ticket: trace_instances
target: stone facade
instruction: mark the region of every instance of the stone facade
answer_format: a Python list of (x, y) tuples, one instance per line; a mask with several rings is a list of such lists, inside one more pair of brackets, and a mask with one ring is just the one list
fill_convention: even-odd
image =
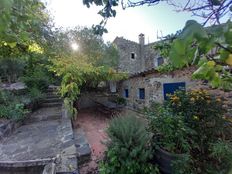
[(154, 44), (154, 43), (149, 44), (145, 44), (144, 38), (144, 34), (140, 34), (139, 37), (139, 43), (124, 39), (125, 38), (120, 37), (116, 37), (116, 38), (113, 43), (115, 44), (119, 52), (119, 63), (118, 70), (122, 72), (126, 72), (130, 74), (133, 74), (139, 72), (145, 71), (149, 69), (155, 68), (157, 65), (158, 58), (160, 57), (157, 51), (156, 51), (152, 48)]
[[(163, 84), (167, 83), (184, 82), (186, 83), (186, 89), (192, 89), (197, 87), (201, 82), (199, 81), (195, 81), (191, 80), (191, 75), (194, 69), (195, 68), (190, 68), (192, 69), (179, 70), (169, 73), (161, 74), (154, 70), (153, 72), (149, 73), (142, 73), (132, 76), (128, 79), (120, 83), (119, 92), (121, 96), (125, 97), (124, 94), (124, 90), (127, 89), (129, 94), (128, 98), (126, 98), (127, 102), (127, 106), (132, 109), (141, 109), (148, 106), (153, 102), (157, 102), (161, 103), (164, 99), (163, 90)], [(139, 99), (139, 90), (140, 88), (144, 88), (145, 92), (145, 98), (143, 99)]]
[[(154, 43), (149, 44), (145, 44), (144, 35), (140, 34), (138, 43), (131, 41), (125, 39), (121, 37), (117, 37), (114, 42), (119, 52), (119, 63), (118, 70), (124, 72), (128, 72), (130, 77), (126, 80), (120, 82), (117, 86), (117, 90), (121, 96), (127, 100), (127, 106), (132, 109), (138, 110), (148, 106), (154, 101), (159, 103), (163, 102), (164, 98), (164, 84), (171, 83), (178, 83), (180, 82), (185, 83), (186, 90), (199, 89), (205, 89), (217, 97), (221, 97), (225, 99), (225, 106), (228, 110), (228, 115), (232, 117), (232, 92), (227, 92), (217, 89), (212, 89), (206, 84), (199, 80), (197, 81), (191, 79), (191, 75), (196, 69), (195, 67), (191, 67), (180, 70), (178, 70), (168, 73), (164, 73), (162, 74), (155, 70), (158, 65), (159, 67), (158, 59), (161, 58), (158, 52), (153, 49)], [(140, 95), (139, 89), (143, 90), (144, 99), (140, 99), (139, 95)], [(131, 53), (134, 53), (134, 57), (132, 57)], [(167, 59), (163, 59), (164, 63)]]

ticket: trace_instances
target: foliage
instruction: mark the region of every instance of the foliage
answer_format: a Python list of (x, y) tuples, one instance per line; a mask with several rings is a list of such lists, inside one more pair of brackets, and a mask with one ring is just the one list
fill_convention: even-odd
[(13, 94), (8, 91), (6, 91), (0, 90), (0, 118), (6, 118), (16, 120), (20, 120), (24, 118), (26, 113), (27, 113), (27, 110), (24, 109), (24, 105), (18, 101), (18, 100)]
[(209, 28), (204, 28), (199, 24), (195, 21), (188, 21), (185, 26), (185, 27), (178, 37), (178, 38), (174, 40), (169, 53), (169, 57), (170, 61), (176, 68), (180, 68), (185, 66), (194, 65), (198, 65), (198, 69), (193, 73), (193, 78), (198, 79), (203, 79), (209, 81), (212, 87), (217, 88), (222, 88), (226, 90), (232, 90), (232, 75), (228, 69), (232, 66), (230, 62), (231, 46), (232, 42), (230, 41), (232, 24), (230, 21), (222, 25), (218, 26), (213, 26)]
[(213, 141), (213, 142), (217, 139), (217, 135), (223, 133), (223, 123), (225, 122), (223, 116), (225, 114), (225, 110), (223, 107), (223, 102), (221, 98), (217, 98), (211, 95), (205, 90), (192, 90), (192, 91), (185, 93), (185, 91), (179, 91), (174, 94), (170, 96), (170, 101), (166, 104), (172, 109), (173, 113), (181, 113), (184, 115), (186, 124), (197, 132), (200, 137), (196, 136), (196, 140), (199, 144), (199, 148), (206, 146), (206, 142)]
[(125, 105), (126, 103), (126, 99), (122, 97), (118, 97), (118, 95), (114, 101), (115, 102), (120, 105)]
[(149, 130), (157, 136), (161, 141), (155, 142), (155, 143), (164, 149), (172, 153), (176, 153), (180, 154), (184, 153), (189, 152), (190, 148), (190, 145), (187, 138), (189, 135), (194, 134), (194, 133), (195, 132), (185, 125), (183, 116), (179, 114), (179, 115), (172, 113), (170, 109), (159, 106), (156, 107), (155, 111), (149, 113)]
[(40, 90), (38, 88), (32, 87), (33, 88), (29, 88), (28, 94), (31, 101), (33, 102), (37, 102), (45, 98), (45, 94)]
[[(89, 87), (96, 87), (101, 81), (114, 80), (120, 80), (126, 77), (126, 74), (117, 72), (113, 68), (117, 66), (118, 58), (118, 54), (116, 50), (113, 46), (109, 44), (105, 44), (100, 36), (94, 35), (92, 30), (87, 28), (77, 28), (72, 30), (64, 32), (57, 33), (57, 40), (60, 45), (57, 45), (57, 43), (53, 43), (54, 48), (59, 49), (58, 54), (55, 58), (51, 59), (51, 64), (49, 68), (51, 72), (55, 73), (55, 75), (62, 78), (61, 86), (60, 90), (62, 97), (64, 97), (66, 106), (70, 111), (74, 116), (76, 111), (73, 107), (74, 100), (77, 100), (82, 88)], [(78, 43), (79, 47), (78, 51), (71, 50), (69, 45), (71, 39), (74, 43)]]
[(16, 81), (18, 77), (19, 76), (23, 74), (23, 72), (25, 65), (25, 61), (15, 58), (6, 58), (4, 59), (0, 59), (0, 77), (1, 79), (5, 79), (6, 81), (11, 83)]
[(0, 3), (1, 12), (0, 19), (1, 23), (0, 32), (0, 40), (9, 43), (12, 47), (20, 45), (24, 45), (30, 42), (30, 40), (35, 40), (36, 38), (42, 31), (43, 26), (47, 23), (48, 17), (47, 19), (47, 15), (44, 11), (45, 7), (43, 3), (37, 0), (2, 0)]
[[(149, 127), (153, 133), (161, 132), (156, 142), (157, 143), (168, 150), (171, 150), (166, 147), (173, 146), (181, 137), (182, 143), (189, 150), (181, 151), (190, 156), (189, 161), (180, 161), (175, 166), (177, 171), (183, 170), (183, 166), (188, 162), (187, 173), (192, 173), (196, 174), (201, 173), (222, 173), (227, 174), (231, 166), (231, 156), (232, 151), (230, 147), (231, 143), (230, 139), (231, 129), (228, 129), (230, 126), (229, 122), (224, 118), (225, 111), (223, 107), (223, 99), (215, 97), (204, 90), (194, 90), (189, 92), (179, 91), (169, 96), (169, 100), (165, 102), (162, 110), (153, 108), (148, 110), (150, 122)], [(179, 127), (174, 127), (176, 122)]]
[(40, 90), (43, 91), (48, 88), (49, 84), (49, 80), (50, 80), (45, 68), (37, 66), (31, 73), (28, 73), (21, 78), (25, 84), (26, 84), (28, 88), (35, 88)]
[(157, 71), (161, 73), (171, 72), (179, 68), (174, 67), (172, 64), (169, 63), (165, 63), (157, 67)]
[(145, 127), (141, 121), (137, 118), (133, 116), (122, 116), (120, 117), (116, 117), (110, 122), (109, 127), (107, 131), (110, 141), (107, 146), (108, 148), (105, 161), (101, 164), (100, 169), (100, 174), (110, 174), (114, 173), (121, 174), (138, 174), (142, 173), (147, 174), (154, 174), (158, 172), (156, 167), (149, 163), (149, 161), (151, 158), (151, 150), (148, 145), (149, 140), (149, 136), (145, 129)]

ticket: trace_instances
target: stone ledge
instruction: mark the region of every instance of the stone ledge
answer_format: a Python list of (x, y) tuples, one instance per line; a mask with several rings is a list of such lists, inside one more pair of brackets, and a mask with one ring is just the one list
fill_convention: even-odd
[(45, 159), (38, 159), (34, 160), (20, 161), (0, 161), (0, 167), (24, 167), (39, 166), (43, 166), (56, 161), (56, 158), (47, 158)]

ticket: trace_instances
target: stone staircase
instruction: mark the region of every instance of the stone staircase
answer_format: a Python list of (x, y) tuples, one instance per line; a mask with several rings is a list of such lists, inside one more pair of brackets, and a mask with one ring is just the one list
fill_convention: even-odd
[[(63, 101), (56, 93), (57, 89), (53, 87), (47, 90), (47, 97), (42, 101), (39, 109), (34, 112), (25, 120), (23, 125), (15, 130), (11, 135), (2, 141), (0, 141), (0, 174), (14, 174), (17, 170), (17, 174), (53, 174), (66, 174), (70, 173), (74, 174), (78, 174), (77, 167), (77, 150), (75, 144), (71, 121), (63, 105)], [(40, 172), (42, 168), (34, 168), (38, 166), (45, 166), (42, 173)], [(18, 172), (20, 168), (21, 172)]]
[(48, 89), (47, 90), (46, 97), (42, 102), (41, 107), (45, 108), (50, 107), (56, 107), (60, 106), (61, 108), (62, 104), (62, 99), (58, 96), (57, 91), (55, 88), (50, 88)]

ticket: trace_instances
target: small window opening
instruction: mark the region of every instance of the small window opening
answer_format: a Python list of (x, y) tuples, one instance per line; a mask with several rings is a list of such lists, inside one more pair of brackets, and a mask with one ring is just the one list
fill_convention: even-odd
[(127, 99), (129, 96), (129, 91), (130, 90), (126, 89), (124, 91), (124, 95)]
[(157, 65), (159, 66), (163, 64), (164, 62), (164, 61), (163, 57), (159, 57), (157, 60)]
[(135, 53), (132, 52), (131, 55), (131, 59), (135, 59)]
[(145, 99), (145, 89), (143, 88), (139, 88), (139, 99)]

